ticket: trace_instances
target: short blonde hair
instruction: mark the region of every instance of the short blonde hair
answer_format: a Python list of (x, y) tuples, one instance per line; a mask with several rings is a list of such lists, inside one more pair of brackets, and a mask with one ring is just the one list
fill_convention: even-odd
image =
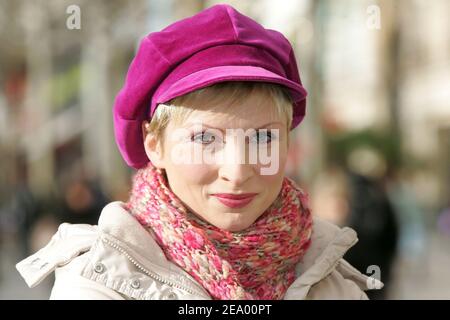
[(147, 128), (147, 133), (153, 134), (163, 149), (165, 132), (170, 120), (180, 125), (186, 120), (193, 111), (207, 107), (213, 112), (216, 106), (223, 105), (224, 100), (231, 109), (244, 99), (255, 93), (259, 93), (269, 97), (273, 100), (275, 107), (276, 114), (280, 117), (285, 117), (289, 132), (291, 126), (293, 115), (293, 102), (289, 91), (286, 87), (273, 83), (241, 81), (231, 81), (218, 83), (204, 88), (202, 88), (173, 99), (163, 104), (159, 104)]

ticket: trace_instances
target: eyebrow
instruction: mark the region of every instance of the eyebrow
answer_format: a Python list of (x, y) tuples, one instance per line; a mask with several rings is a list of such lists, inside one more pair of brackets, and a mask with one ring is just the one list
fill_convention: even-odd
[[(201, 122), (191, 122), (186, 125), (186, 126), (190, 127), (196, 125), (202, 125), (202, 126), (210, 128), (215, 129), (221, 130), (223, 133), (225, 129), (215, 127)], [(278, 124), (283, 125), (283, 123), (279, 121), (275, 121), (263, 125), (257, 128), (254, 129), (257, 130), (264, 128), (273, 124)], [(251, 129), (253, 128), (249, 128), (247, 129)]]

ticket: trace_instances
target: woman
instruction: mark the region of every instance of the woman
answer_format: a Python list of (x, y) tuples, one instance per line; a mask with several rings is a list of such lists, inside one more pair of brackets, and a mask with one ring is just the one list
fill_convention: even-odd
[(217, 5), (147, 36), (142, 42), (128, 72), (125, 84), (116, 98), (114, 109), (115, 138), (124, 160), (137, 171), (133, 178), (133, 185), (128, 203), (112, 202), (103, 209), (97, 226), (62, 224), (48, 246), (16, 265), (28, 284), (33, 287), (55, 269), (56, 278), (50, 299), (365, 299), (368, 279), (341, 258), (357, 240), (355, 232), (347, 227), (343, 229), (313, 218), (308, 207), (306, 194), (292, 181), (283, 175), (289, 144), (289, 134), (304, 118), (306, 90), (302, 87), (292, 47), (280, 33), (266, 29), (228, 5)]

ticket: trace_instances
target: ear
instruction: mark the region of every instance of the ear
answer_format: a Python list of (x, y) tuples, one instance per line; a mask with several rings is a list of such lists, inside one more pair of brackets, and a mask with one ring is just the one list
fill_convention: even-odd
[(164, 169), (164, 165), (163, 156), (161, 148), (160, 143), (152, 133), (148, 133), (147, 129), (148, 121), (143, 121), (142, 126), (141, 126), (144, 145), (145, 151), (148, 158), (156, 168)]

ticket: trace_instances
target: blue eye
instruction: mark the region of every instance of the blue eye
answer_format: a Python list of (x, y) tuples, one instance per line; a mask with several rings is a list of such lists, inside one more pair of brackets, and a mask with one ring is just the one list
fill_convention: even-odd
[(200, 132), (202, 133), (195, 134), (191, 136), (191, 141), (198, 143), (204, 144), (206, 145), (211, 143), (215, 141), (216, 137), (212, 134), (207, 132)]
[(277, 137), (269, 131), (268, 131), (265, 129), (262, 130), (259, 130), (255, 137), (257, 141), (257, 143), (261, 144), (265, 144), (269, 143)]

